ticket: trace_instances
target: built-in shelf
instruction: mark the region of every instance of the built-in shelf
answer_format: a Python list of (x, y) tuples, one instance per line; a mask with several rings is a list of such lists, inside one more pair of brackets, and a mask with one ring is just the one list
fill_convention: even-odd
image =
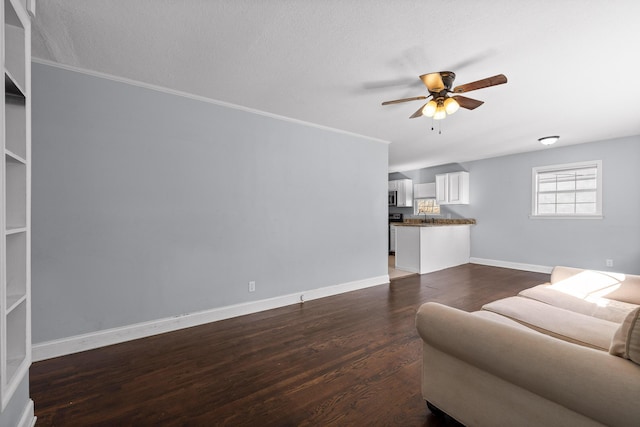
[(25, 98), (21, 97), (5, 95), (5, 150), (12, 153), (20, 158), (25, 158), (27, 148), (25, 143), (26, 137), (26, 102)]
[(5, 96), (13, 96), (21, 98), (25, 97), (23, 88), (21, 88), (8, 70), (5, 70)]
[(13, 303), (8, 299), (20, 299), (27, 294), (27, 243), (26, 232), (7, 234), (6, 237), (5, 247), (6, 253), (6, 279), (7, 311), (10, 312), (10, 307)]
[(27, 353), (27, 345), (24, 336), (24, 331), (27, 326), (27, 301), (23, 300), (10, 312), (6, 314), (7, 330), (6, 334), (7, 346), (7, 382), (11, 382), (20, 367), (25, 362)]
[(26, 60), (27, 56), (26, 36), (25, 25), (14, 8), (10, 0), (4, 0), (4, 35), (5, 41), (4, 45), (5, 51), (5, 62), (4, 67), (10, 74), (18, 86), (23, 88), (25, 87), (26, 75), (25, 70), (28, 65)]
[(4, 116), (0, 122), (1, 148), (4, 153), (4, 161), (0, 163), (0, 212), (0, 306), (0, 389), (1, 412), (5, 409), (13, 394), (28, 372), (31, 361), (30, 241), (30, 133), (29, 129), (31, 109), (30, 94), (30, 20), (21, 0), (2, 0), (4, 18), (0, 42), (3, 48), (3, 67), (5, 78)]
[(27, 161), (23, 157), (16, 154), (9, 150), (5, 150), (5, 155), (8, 159), (5, 160), (9, 161), (13, 161), (19, 163), (25, 164), (26, 166)]
[(5, 231), (6, 236), (14, 234), (22, 233), (26, 232), (27, 228), (25, 227), (16, 227), (14, 228), (7, 228)]
[(11, 313), (14, 309), (20, 305), (26, 298), (26, 294), (19, 294), (17, 295), (8, 295), (7, 298), (7, 314)]
[(15, 157), (5, 154), (5, 197), (6, 201), (5, 212), (5, 229), (25, 228), (27, 223), (26, 213), (27, 175), (27, 165), (18, 160)]

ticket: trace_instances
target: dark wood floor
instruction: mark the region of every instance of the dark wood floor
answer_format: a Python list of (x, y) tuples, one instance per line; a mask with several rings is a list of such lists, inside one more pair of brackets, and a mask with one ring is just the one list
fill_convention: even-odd
[(420, 395), (421, 343), (414, 326), (416, 309), (425, 301), (436, 301), (469, 311), (476, 310), (491, 300), (516, 294), (520, 290), (548, 280), (548, 275), (469, 264), (434, 273), (398, 279), (384, 285), (147, 338), (35, 363), (31, 367), (30, 384), (38, 426), (183, 426), (240, 425), (280, 426), (319, 425), (444, 426), (453, 423), (437, 419), (429, 413)]

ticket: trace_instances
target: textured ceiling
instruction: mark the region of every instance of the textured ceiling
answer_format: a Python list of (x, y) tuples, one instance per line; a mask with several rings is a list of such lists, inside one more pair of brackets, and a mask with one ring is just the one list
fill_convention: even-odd
[[(536, 138), (554, 134), (562, 136), (558, 146), (640, 134), (640, 24), (640, 3), (636, 0), (479, 1), (355, 0), (184, 0), (47, 0), (38, 2), (33, 29), (33, 57), (135, 80), (391, 142), (389, 149), (389, 171), (400, 171), (542, 149)], [(420, 74), (445, 70), (457, 73), (454, 86), (501, 73), (508, 77), (509, 83), (466, 94), (486, 103), (474, 111), (462, 110), (437, 124), (433, 132), (431, 118), (407, 118), (423, 104), (419, 101), (382, 107), (381, 101), (428, 94), (418, 78)]]

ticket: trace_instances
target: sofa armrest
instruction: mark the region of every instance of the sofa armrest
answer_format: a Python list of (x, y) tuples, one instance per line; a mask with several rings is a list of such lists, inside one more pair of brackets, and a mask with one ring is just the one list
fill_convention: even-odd
[(605, 352), (573, 344), (532, 331), (517, 328), (436, 303), (425, 303), (419, 308), (416, 318), (418, 333), (426, 343), (447, 354), (515, 385), (606, 425), (630, 425), (640, 419), (640, 405), (636, 402), (640, 393), (640, 366), (628, 360), (613, 356)]

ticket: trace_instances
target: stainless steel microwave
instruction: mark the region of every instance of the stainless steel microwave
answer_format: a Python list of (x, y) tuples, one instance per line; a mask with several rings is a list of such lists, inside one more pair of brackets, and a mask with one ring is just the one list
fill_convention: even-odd
[(397, 191), (389, 191), (388, 201), (389, 200), (388, 206), (396, 206), (397, 204)]

